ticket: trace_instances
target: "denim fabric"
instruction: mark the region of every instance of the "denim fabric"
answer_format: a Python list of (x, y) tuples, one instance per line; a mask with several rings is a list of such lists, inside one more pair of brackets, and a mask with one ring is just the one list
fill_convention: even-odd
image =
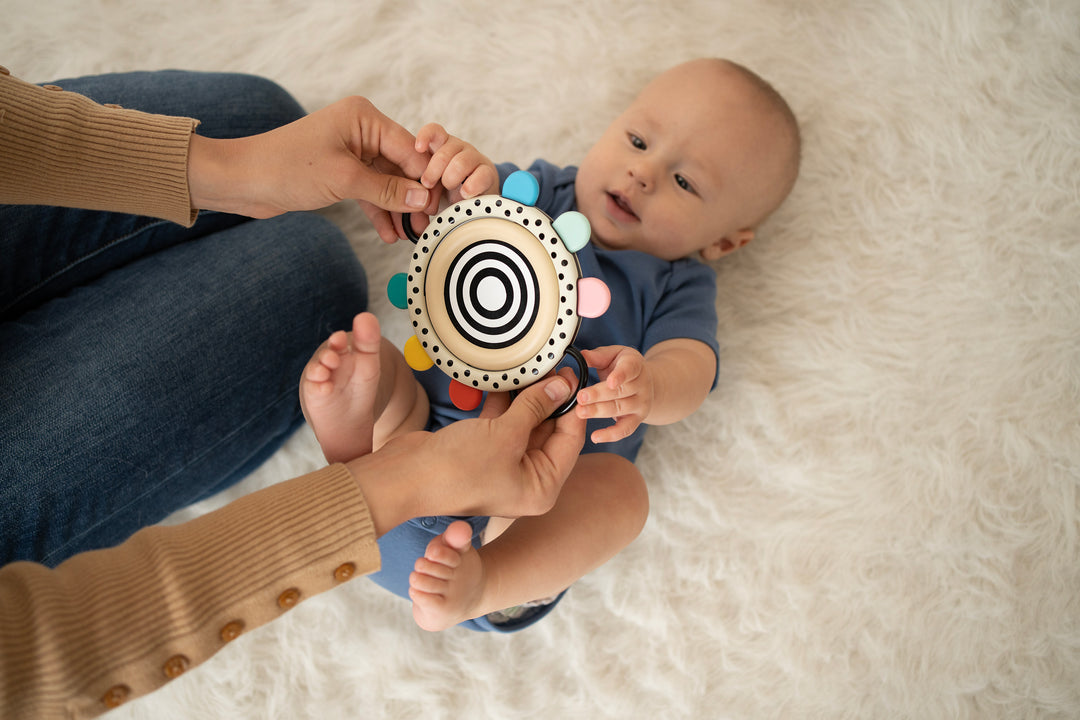
[[(131, 215), (35, 206), (0, 206), (0, 314), (0, 320), (8, 320), (37, 305), (125, 263), (161, 249), (248, 220), (237, 216), (206, 213), (192, 230), (163, 220)], [(159, 114), (199, 118), (198, 134), (222, 139), (257, 134), (300, 118), (304, 111), (286, 91), (268, 80), (249, 75), (165, 71), (118, 74), (54, 81), (61, 88), (85, 95), (96, 101)]]
[[(298, 378), (311, 353), (333, 330), (347, 328), (353, 315), (366, 307), (367, 291), (363, 269), (340, 231), (321, 216), (299, 212), (260, 222), (218, 213), (203, 213), (192, 229), (148, 218), (37, 207), (0, 206), (0, 307), (9, 307), (0, 325), (0, 564), (23, 558), (54, 565), (76, 552), (117, 544), (138, 529), (238, 481), (269, 456), (302, 421), (298, 398)], [(258, 133), (297, 119), (302, 111), (293, 99), (273, 83), (251, 76), (165, 72), (129, 74), (57, 81), (59, 86), (126, 107), (200, 118), (202, 134), (224, 136)]]

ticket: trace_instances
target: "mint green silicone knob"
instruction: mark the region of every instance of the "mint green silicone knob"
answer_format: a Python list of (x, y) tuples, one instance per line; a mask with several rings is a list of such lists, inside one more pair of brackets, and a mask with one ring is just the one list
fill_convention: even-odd
[(586, 217), (578, 211), (569, 211), (562, 214), (552, 222), (552, 226), (558, 234), (569, 251), (575, 253), (582, 249), (589, 241), (591, 234), (591, 227)]

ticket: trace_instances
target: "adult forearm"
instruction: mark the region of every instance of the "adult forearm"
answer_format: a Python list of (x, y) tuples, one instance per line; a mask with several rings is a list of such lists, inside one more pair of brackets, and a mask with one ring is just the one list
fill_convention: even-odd
[(124, 700), (151, 692), (188, 668), (201, 663), (235, 637), (276, 618), (298, 602), (379, 567), (379, 554), (365, 501), (354, 477), (340, 464), (262, 490), (182, 525), (147, 527), (116, 548), (79, 554), (52, 570), (33, 563), (14, 563), (0, 569), (0, 717), (91, 717)]
[(0, 71), (0, 203), (50, 205), (141, 214), (189, 225), (195, 220), (187, 189), (187, 162), (188, 144), (196, 121), (189, 118), (171, 117), (100, 105), (83, 96), (56, 88), (35, 86)]
[(258, 157), (271, 155), (272, 151), (260, 151), (259, 144), (264, 137), (256, 136), (245, 138), (221, 139), (208, 138), (195, 134), (191, 137), (188, 168), (188, 182), (191, 201), (193, 208), (233, 213), (259, 218), (270, 217), (284, 212), (285, 208), (260, 204), (258, 182), (267, 182), (272, 171), (276, 172), (276, 168), (258, 166)]

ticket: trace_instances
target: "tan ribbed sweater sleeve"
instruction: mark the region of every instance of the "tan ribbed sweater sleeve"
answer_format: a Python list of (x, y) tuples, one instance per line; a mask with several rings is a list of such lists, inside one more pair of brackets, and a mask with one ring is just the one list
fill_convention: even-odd
[(232, 638), (276, 618), (303, 599), (329, 589), (350, 578), (378, 570), (379, 556), (373, 523), (359, 485), (343, 465), (335, 465), (245, 496), (218, 510), (181, 525), (146, 527), (117, 548), (80, 554), (51, 569), (24, 561), (0, 568), (0, 718), (83, 718), (100, 714), (119, 702), (153, 691), (183, 671), (206, 660)]
[(50, 205), (130, 213), (166, 219), (190, 227), (198, 213), (191, 208), (187, 177), (187, 158), (191, 134), (198, 121), (188, 118), (164, 116), (100, 105), (83, 96), (50, 86), (45, 89), (16, 79), (0, 67), (0, 203)]

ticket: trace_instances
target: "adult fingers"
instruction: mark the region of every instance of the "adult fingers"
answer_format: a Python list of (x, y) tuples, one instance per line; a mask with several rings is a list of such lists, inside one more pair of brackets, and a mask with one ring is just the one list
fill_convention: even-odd
[(363, 146), (362, 158), (370, 160), (373, 155), (384, 157), (399, 167), (409, 178), (419, 178), (426, 168), (430, 154), (416, 150), (416, 138), (406, 129), (379, 111), (369, 100), (357, 106)]
[(506, 392), (488, 392), (485, 397), (479, 418), (495, 418), (501, 416), (507, 409), (510, 405), (510, 394)]
[(410, 212), (422, 210), (429, 204), (429, 191), (416, 181), (403, 177), (382, 173), (358, 160), (348, 193), (353, 199), (366, 201), (385, 210), (395, 212)]
[(382, 240), (389, 244), (396, 242), (399, 237), (400, 230), (395, 226), (394, 220), (388, 212), (371, 203), (359, 199), (358, 203), (366, 215), (372, 223), (377, 233)]
[[(513, 431), (530, 433), (543, 422), (570, 397), (571, 388), (565, 377), (557, 376), (533, 385), (521, 392), (501, 419)], [(572, 469), (584, 443), (586, 422), (574, 413), (567, 413), (554, 420), (554, 428), (537, 450), (546, 457), (554, 476), (548, 479), (561, 484)]]
[(562, 404), (569, 398), (571, 390), (570, 383), (559, 375), (552, 378), (536, 383), (522, 391), (513, 401), (503, 416), (506, 425), (515, 429), (530, 430), (544, 421)]
[[(419, 178), (427, 164), (428, 154), (416, 151), (414, 135), (382, 113), (368, 99), (356, 96), (346, 99), (335, 105), (335, 111), (344, 112), (347, 118), (348, 144), (356, 160), (347, 192), (353, 199), (367, 201), (383, 209), (398, 212), (406, 212), (422, 209), (429, 204), (429, 192), (418, 182), (409, 178)], [(394, 172), (387, 172), (387, 162), (395, 168)], [(409, 177), (398, 177), (399, 172)]]

